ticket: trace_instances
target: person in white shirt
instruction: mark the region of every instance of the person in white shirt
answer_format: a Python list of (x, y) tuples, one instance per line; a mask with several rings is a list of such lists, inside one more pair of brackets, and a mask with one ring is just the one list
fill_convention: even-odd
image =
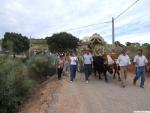
[(77, 61), (78, 63), (77, 56), (74, 54), (76, 53), (71, 53), (70, 56), (70, 80), (72, 83), (74, 79), (75, 81), (76, 76), (77, 66)]
[(87, 84), (89, 80), (89, 76), (92, 74), (92, 68), (93, 58), (90, 52), (88, 51), (90, 50), (86, 50), (86, 52), (83, 56), (84, 65), (85, 79)]
[(137, 54), (134, 58), (134, 63), (136, 67), (136, 76), (134, 77), (133, 84), (136, 85), (136, 81), (141, 77), (141, 82), (140, 87), (143, 88), (144, 88), (145, 76), (145, 70), (147, 69), (145, 69), (148, 62), (148, 61), (144, 55), (143, 54), (143, 50), (141, 49), (138, 50), (138, 56)]
[(122, 54), (120, 54), (117, 60), (117, 63), (120, 67), (121, 77), (120, 75), (122, 82), (122, 87), (125, 88), (126, 84), (127, 75), (128, 67), (131, 63), (130, 60), (129, 56), (125, 53), (128, 52), (124, 49), (122, 52)]

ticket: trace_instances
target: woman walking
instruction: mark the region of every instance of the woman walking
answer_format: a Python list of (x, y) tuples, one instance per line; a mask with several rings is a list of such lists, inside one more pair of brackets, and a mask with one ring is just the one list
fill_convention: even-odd
[(57, 66), (58, 79), (59, 80), (61, 80), (62, 76), (63, 66), (64, 68), (64, 63), (63, 56), (60, 55), (60, 58), (58, 59)]
[(74, 79), (75, 81), (76, 76), (77, 66), (77, 60), (78, 62), (77, 57), (74, 53), (71, 53), (70, 56), (70, 80), (72, 83)]

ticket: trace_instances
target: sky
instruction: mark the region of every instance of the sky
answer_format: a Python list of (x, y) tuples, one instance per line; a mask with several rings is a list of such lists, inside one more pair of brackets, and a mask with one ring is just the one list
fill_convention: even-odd
[[(14, 32), (21, 33), (22, 35), (34, 38), (44, 38), (50, 36), (54, 33), (67, 32), (72, 34), (82, 40), (85, 36), (90, 36), (95, 33), (100, 34), (104, 39), (107, 43), (112, 43), (112, 17), (116, 17), (134, 2), (136, 0), (0, 0), (0, 38), (3, 38), (5, 32)], [(126, 42), (150, 43), (150, 12), (149, 8), (150, 0), (140, 0), (126, 12), (114, 21), (115, 29), (115, 41), (119, 41), (124, 44)], [(92, 25), (94, 26), (87, 26)]]

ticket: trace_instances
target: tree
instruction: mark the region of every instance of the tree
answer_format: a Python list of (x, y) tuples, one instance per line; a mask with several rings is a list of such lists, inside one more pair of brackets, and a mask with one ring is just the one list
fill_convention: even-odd
[(126, 42), (126, 46), (131, 46), (132, 43), (130, 42)]
[(22, 36), (21, 34), (11, 32), (10, 34), (10, 32), (6, 32), (4, 35), (4, 38), (2, 40), (2, 46), (3, 50), (5, 50), (6, 52), (6, 50), (10, 52), (13, 52), (15, 58), (15, 54), (18, 53), (27, 51), (29, 48), (29, 40), (26, 36)]
[(62, 33), (58, 33), (54, 34), (50, 37), (46, 37), (47, 43), (50, 51), (53, 52), (65, 52), (69, 50), (74, 50), (78, 45), (79, 39), (74, 36), (71, 34), (64, 32), (60, 32)]
[(115, 41), (115, 46), (126, 47), (118, 41)]
[(115, 45), (118, 46), (120, 45), (120, 42), (119, 41), (115, 41)]
[(149, 49), (150, 49), (150, 44), (148, 43), (144, 43), (143, 45), (142, 43), (142, 48)]

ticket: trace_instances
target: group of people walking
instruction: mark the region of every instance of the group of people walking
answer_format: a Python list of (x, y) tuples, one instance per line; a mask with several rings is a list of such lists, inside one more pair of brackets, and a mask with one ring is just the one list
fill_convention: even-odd
[(88, 83), (89, 77), (92, 73), (92, 69), (93, 59), (92, 54), (88, 51), (87, 50), (83, 56), (82, 56), (78, 54), (78, 56), (75, 52), (71, 52), (71, 53), (64, 56), (65, 55), (59, 55), (57, 66), (58, 67), (57, 71), (58, 73), (58, 77), (59, 81), (61, 79), (61, 75), (63, 74), (67, 74), (67, 76), (70, 72), (70, 82), (73, 82), (76, 78), (76, 74), (77, 70), (81, 70), (82, 67), (84, 67), (85, 77), (86, 83)]
[[(120, 55), (114, 58), (113, 58), (111, 54), (103, 54), (98, 51), (93, 54), (88, 50), (85, 51), (83, 55), (79, 54), (74, 53), (76, 52), (71, 52), (71, 53), (64, 56), (65, 55), (59, 55), (59, 56), (57, 64), (58, 69), (57, 70), (58, 74), (58, 78), (60, 81), (62, 74), (65, 74), (70, 75), (70, 82), (73, 82), (76, 78), (76, 74), (77, 70), (81, 70), (82, 67), (84, 69), (85, 77), (85, 82), (87, 83), (89, 82), (89, 78), (93, 71), (94, 71), (95, 77), (96, 75), (97, 71), (99, 75), (99, 79), (102, 79), (101, 76), (103, 74), (105, 78), (105, 81), (108, 82), (107, 73), (108, 72), (111, 74), (113, 74), (113, 78), (116, 78), (116, 72), (118, 75), (118, 80), (121, 81), (121, 85), (124, 89), (126, 85), (126, 84), (128, 68), (132, 63), (131, 64), (130, 58), (128, 55), (127, 50), (124, 49)], [(133, 63), (135, 66), (135, 76), (133, 80), (133, 84), (136, 85), (136, 81), (141, 77), (141, 82), (140, 87), (143, 88), (144, 88), (145, 76), (146, 64), (147, 66), (148, 61), (146, 58), (143, 54), (143, 50), (141, 49), (139, 49), (137, 54), (134, 58)]]
[[(147, 74), (145, 74), (147, 63), (148, 65), (148, 61), (147, 58), (143, 55), (143, 51), (142, 49), (138, 49), (138, 53), (137, 54), (134, 58), (133, 61), (134, 66), (135, 64), (135, 76), (133, 80), (133, 84), (136, 85), (136, 82), (140, 77), (141, 79), (140, 87), (143, 88), (144, 88), (145, 76)], [(125, 87), (126, 86), (126, 82), (127, 76), (128, 66), (131, 64), (129, 56), (127, 55), (125, 49), (122, 54), (118, 57), (117, 63), (118, 63), (120, 67), (121, 77), (122, 83), (122, 87)]]

